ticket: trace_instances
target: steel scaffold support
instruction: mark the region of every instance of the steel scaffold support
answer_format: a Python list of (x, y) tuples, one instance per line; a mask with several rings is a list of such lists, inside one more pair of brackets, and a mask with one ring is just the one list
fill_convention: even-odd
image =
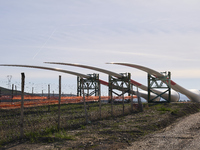
[[(148, 103), (152, 103), (153, 101), (154, 100), (159, 97), (161, 97), (166, 101), (158, 101), (161, 102), (166, 102), (170, 103), (171, 101), (171, 72), (162, 72), (160, 73), (164, 76), (158, 78), (152, 75), (148, 74), (148, 99)], [(162, 93), (158, 94), (153, 91), (155, 89), (162, 89)], [(152, 99), (150, 99), (150, 94), (151, 92), (157, 95), (157, 96)], [(168, 91), (168, 97), (167, 99), (162, 96), (163, 94), (167, 93)], [(163, 90), (164, 88), (164, 92)]]
[(100, 95), (99, 90), (100, 92), (99, 87), (99, 74), (89, 74), (90, 78), (82, 79), (83, 84), (81, 87), (81, 79), (78, 75), (77, 78), (77, 96), (82, 96), (82, 89), (84, 89), (84, 93), (86, 89), (87, 91), (88, 92), (84, 94), (87, 96), (91, 96), (93, 95), (98, 96)]
[[(122, 77), (123, 78), (117, 78), (110, 75), (109, 76), (109, 91), (108, 91), (110, 99), (109, 100), (110, 104), (111, 102), (111, 114), (113, 117), (113, 93), (118, 96), (122, 96), (123, 97), (125, 93), (129, 93), (128, 94), (130, 97), (131, 83), (131, 74), (129, 73), (121, 73)], [(118, 90), (122, 92), (120, 94), (114, 91), (114, 90)], [(123, 100), (123, 105), (124, 103), (124, 98)], [(124, 112), (124, 107), (123, 110)]]

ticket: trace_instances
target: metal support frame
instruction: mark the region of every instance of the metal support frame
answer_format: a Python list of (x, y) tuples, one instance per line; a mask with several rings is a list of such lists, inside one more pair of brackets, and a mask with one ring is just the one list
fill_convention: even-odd
[[(122, 73), (120, 74), (124, 76), (121, 78), (116, 78), (110, 75), (109, 76), (109, 94), (111, 97), (112, 93), (113, 93), (118, 96), (122, 96), (123, 95), (126, 93), (128, 93), (130, 97), (131, 83), (131, 74), (129, 73)], [(122, 91), (121, 94), (119, 94), (113, 90), (118, 90)]]
[(88, 74), (90, 77), (91, 78), (83, 79), (82, 78), (83, 86), (82, 88), (81, 78), (78, 75), (77, 80), (77, 96), (82, 96), (83, 93), (81, 92), (83, 88), (84, 89), (84, 93), (86, 89), (87, 91), (88, 92), (84, 94), (87, 96), (91, 96), (93, 95), (98, 96), (100, 95), (99, 91), (100, 93), (99, 87), (100, 89), (99, 84), (99, 74)]
[[(125, 95), (123, 94), (128, 93), (130, 97), (131, 83), (131, 74), (129, 73), (122, 73), (120, 74), (124, 77), (120, 78), (116, 78), (110, 75), (109, 76), (109, 94), (110, 98), (109, 102), (111, 103), (111, 114), (113, 117), (113, 93), (118, 96), (123, 96)], [(116, 93), (114, 90), (120, 90), (121, 92), (121, 94)], [(123, 115), (124, 113), (124, 97), (123, 98)]]
[[(165, 75), (161, 78), (158, 78), (149, 74), (148, 75), (148, 103), (156, 102), (154, 100), (159, 97), (161, 97), (166, 101), (159, 101), (162, 102), (166, 102), (170, 103), (171, 101), (171, 72), (161, 72), (162, 75)], [(153, 90), (154, 89), (167, 89), (165, 90), (160, 94), (155, 93)], [(151, 92), (157, 95), (157, 96), (152, 99), (150, 99), (150, 94)], [(168, 99), (165, 99), (165, 98), (161, 96), (166, 93), (167, 91), (168, 93)]]

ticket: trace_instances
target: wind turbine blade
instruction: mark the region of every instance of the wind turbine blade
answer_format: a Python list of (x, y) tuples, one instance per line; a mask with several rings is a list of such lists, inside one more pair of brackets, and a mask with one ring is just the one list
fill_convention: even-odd
[[(9, 64), (0, 64), (0, 66), (4, 66), (17, 67), (33, 68), (38, 69), (48, 70), (60, 72), (69, 74), (82, 77), (85, 78), (90, 78), (90, 76), (75, 72), (65, 70), (56, 68), (45, 67), (41, 66), (25, 65)], [(99, 80), (101, 84), (108, 86), (109, 85), (108, 82), (101, 80)], [(143, 98), (145, 98), (147, 101), (148, 94), (143, 92), (142, 94)], [(130, 91), (134, 94), (137, 92), (134, 91)], [(155, 95), (153, 94), (150, 96), (155, 97)]]
[[(187, 96), (191, 101), (196, 102), (200, 102), (200, 91), (198, 90), (190, 90), (186, 89), (183, 87), (179, 85), (173, 81), (171, 79), (171, 88), (178, 92), (179, 92)], [(152, 69), (139, 65), (127, 63), (117, 63), (113, 62), (111, 63), (107, 63), (110, 64), (114, 64), (126, 66), (138, 69), (144, 71), (161, 79), (162, 79), (163, 75), (160, 73)]]
[(85, 75), (80, 73), (69, 71), (56, 68), (45, 67), (41, 66), (37, 66), (27, 65), (23, 65), (9, 64), (0, 64), (0, 66), (4, 66), (19, 67), (34, 68), (39, 69), (48, 70), (60, 72), (67, 73), (72, 75), (79, 76), (85, 78), (90, 78), (90, 76), (89, 75)]
[[(66, 63), (58, 62), (43, 62), (45, 63), (52, 64), (65, 65), (78, 67), (90, 69), (98, 71), (109, 75), (114, 76), (118, 78), (122, 78), (123, 76), (120, 74), (104, 69), (91, 66), (79, 64)], [(146, 86), (139, 83), (131, 79), (131, 83), (135, 86), (136, 86), (143, 90), (147, 91), (149, 89)], [(147, 100), (148, 98), (148, 93), (147, 95), (144, 91), (141, 96)], [(152, 97), (156, 97), (156, 95), (152, 93), (151, 96)], [(136, 92), (133, 93), (136, 94)], [(159, 91), (158, 92), (159, 94)]]
[(52, 64), (65, 65), (79, 67), (83, 68), (90, 69), (105, 73), (116, 77), (119, 78), (123, 77), (123, 76), (117, 73), (107, 70), (104, 69), (91, 66), (84, 65), (80, 64), (64, 63), (60, 62), (43, 62), (45, 63)]

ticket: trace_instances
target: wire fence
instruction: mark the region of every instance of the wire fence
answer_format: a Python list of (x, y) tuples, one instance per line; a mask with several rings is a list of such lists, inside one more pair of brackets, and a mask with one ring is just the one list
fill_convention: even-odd
[[(11, 99), (7, 97), (1, 97), (0, 110), (0, 144), (4, 144), (21, 138), (26, 138), (30, 140), (39, 135), (44, 135), (50, 132), (54, 132), (61, 128), (67, 129), (71, 129), (79, 127), (82, 125), (98, 120), (111, 117), (115, 117), (123, 115), (129, 114), (133, 111), (131, 109), (130, 96), (124, 98), (125, 104), (122, 103), (122, 97), (113, 97), (113, 103), (108, 103), (110, 97), (102, 96), (99, 102), (99, 96), (79, 97), (61, 97), (61, 105), (59, 105), (59, 97), (46, 97), (32, 96), (24, 95), (23, 116), (22, 120), (22, 113), (21, 101), (20, 96), (16, 96)], [(85, 103), (83, 102), (85, 98)], [(136, 106), (138, 104), (133, 104)]]
[[(99, 120), (106, 118), (113, 117), (129, 114), (133, 111), (133, 96), (100, 96), (85, 96), (83, 86), (82, 92), (83, 96), (74, 97), (76, 96), (67, 97), (61, 96), (61, 76), (59, 76), (59, 96), (51, 96), (49, 92), (47, 96), (39, 96), (31, 94), (24, 93), (24, 83), (25, 76), (22, 72), (21, 92), (19, 96), (19, 94), (13, 95), (13, 91), (11, 95), (0, 94), (0, 145), (13, 141), (17, 139), (23, 139), (25, 138), (31, 140), (39, 136), (42, 136), (51, 132), (59, 131), (61, 129), (71, 129), (80, 127), (82, 125), (88, 124), (94, 121)], [(135, 108), (138, 106), (135, 104)]]

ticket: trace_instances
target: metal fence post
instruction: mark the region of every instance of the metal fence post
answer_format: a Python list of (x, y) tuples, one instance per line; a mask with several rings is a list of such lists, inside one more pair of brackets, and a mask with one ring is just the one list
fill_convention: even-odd
[(48, 99), (50, 99), (50, 84), (48, 84)]
[[(133, 93), (131, 93), (131, 112), (133, 112)], [(131, 83), (131, 91), (133, 91), (133, 85)]]
[(138, 90), (138, 86), (137, 88), (137, 96), (139, 109), (140, 112), (143, 112), (143, 103), (142, 105), (140, 94)]
[[(48, 99), (50, 102), (50, 84), (48, 84)], [(50, 111), (50, 103), (48, 106), (48, 111)]]
[(17, 97), (17, 86), (15, 84), (15, 94)]
[(60, 129), (60, 111), (61, 97), (61, 76), (59, 76), (59, 97), (58, 102), (59, 100), (58, 107), (58, 132)]
[(98, 90), (99, 94), (99, 108), (100, 120), (101, 118), (101, 88), (100, 90), (101, 86), (100, 81), (98, 82), (99, 86), (98, 84), (99, 88), (99, 92)]
[(20, 137), (23, 138), (24, 136), (23, 124), (24, 120), (24, 88), (25, 78), (25, 74), (23, 73), (21, 73), (21, 79), (22, 77), (21, 82), (21, 110), (20, 125)]
[[(123, 117), (124, 115), (124, 89), (122, 92), (122, 96), (123, 108)], [(122, 82), (122, 90), (123, 88), (123, 83), (125, 82)]]
[(112, 85), (111, 76), (109, 74), (109, 99), (111, 100), (109, 100), (111, 104), (111, 115), (113, 118), (113, 96), (112, 92), (113, 88), (112, 90)]
[(81, 78), (81, 82), (83, 95), (84, 107), (85, 115), (86, 123), (88, 123), (88, 116), (86, 108), (85, 96), (84, 89), (84, 83), (83, 78)]

